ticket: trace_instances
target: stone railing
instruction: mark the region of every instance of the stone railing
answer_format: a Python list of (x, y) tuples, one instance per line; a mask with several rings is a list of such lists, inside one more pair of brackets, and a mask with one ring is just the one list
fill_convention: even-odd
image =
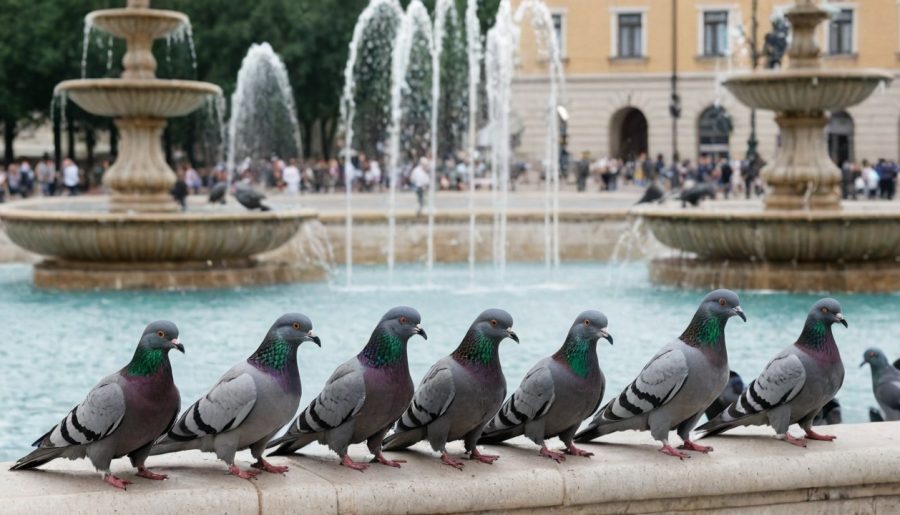
[[(562, 465), (538, 456), (536, 446), (521, 438), (508, 446), (487, 446), (502, 457), (493, 466), (468, 461), (462, 473), (441, 464), (434, 453), (419, 444), (412, 452), (388, 454), (410, 460), (399, 470), (375, 464), (363, 474), (342, 467), (326, 449), (314, 444), (303, 457), (273, 458), (273, 463), (290, 465), (291, 470), (283, 476), (266, 474), (251, 482), (226, 475), (225, 466), (211, 454), (188, 453), (150, 458), (147, 463), (158, 472), (169, 474), (170, 479), (160, 482), (135, 478), (125, 459), (114, 462), (113, 472), (134, 482), (125, 493), (103, 483), (87, 462), (52, 462), (39, 471), (12, 472), (0, 471), (0, 505), (4, 514), (33, 513), (308, 513), (461, 513), (465, 512), (592, 513), (637, 513), (705, 510), (720, 513), (900, 513), (900, 422), (890, 423), (838, 426), (821, 429), (839, 436), (835, 443), (811, 442), (806, 450), (775, 440), (768, 429), (739, 429), (732, 435), (702, 441), (715, 447), (715, 452), (683, 461), (659, 454), (648, 433), (625, 433), (602, 438), (602, 443), (583, 446), (596, 454), (591, 459), (570, 457)], [(351, 447), (351, 456), (360, 459), (367, 453), (363, 445)], [(239, 465), (248, 466), (247, 452), (239, 454)], [(458, 443), (450, 445), (450, 453), (462, 452)]]

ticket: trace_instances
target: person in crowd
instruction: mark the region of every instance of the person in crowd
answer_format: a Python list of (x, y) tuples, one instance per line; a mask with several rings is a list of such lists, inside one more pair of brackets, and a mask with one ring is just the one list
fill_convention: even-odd
[(290, 159), (288, 165), (282, 170), (282, 176), (287, 194), (292, 196), (297, 195), (300, 191), (301, 177), (301, 173), (297, 165), (297, 159)]
[(7, 174), (5, 169), (0, 165), (0, 203), (4, 203), (7, 189)]
[(704, 154), (699, 157), (696, 173), (697, 176), (696, 179), (699, 182), (704, 182), (709, 181), (713, 171), (713, 167), (709, 156)]
[(863, 160), (863, 170), (862, 174), (865, 181), (868, 199), (875, 199), (878, 194), (879, 180), (880, 180), (878, 172), (867, 160)]
[(78, 196), (78, 188), (81, 181), (79, 167), (72, 159), (66, 158), (63, 162), (63, 184), (66, 188), (69, 196)]
[(186, 166), (185, 175), (185, 181), (190, 193), (195, 195), (199, 194), (202, 186), (202, 180), (200, 175), (193, 165), (189, 162)]
[(883, 159), (879, 159), (877, 170), (879, 177), (879, 188), (880, 198), (888, 200), (892, 200), (894, 197), (896, 189), (897, 171), (896, 163)]
[(719, 161), (718, 167), (719, 171), (719, 181), (720, 189), (723, 193), (725, 199), (729, 199), (731, 194), (733, 174), (733, 170), (727, 157), (722, 156)]
[(372, 159), (368, 162), (369, 168), (367, 171), (367, 176), (368, 190), (371, 191), (376, 190), (381, 191), (382, 183), (382, 173), (378, 159)]
[(416, 193), (418, 205), (417, 216), (421, 214), (424, 208), (424, 194), (430, 183), (430, 177), (427, 169), (429, 165), (428, 159), (424, 157), (421, 157), (416, 165), (413, 169), (410, 175), (410, 182)]
[(21, 194), (24, 199), (32, 195), (34, 191), (34, 186), (36, 182), (35, 174), (28, 160), (23, 158), (20, 163), (20, 167), (19, 168), (22, 182), (21, 189)]
[(576, 176), (577, 192), (583, 192), (586, 190), (587, 180), (590, 174), (591, 162), (591, 153), (588, 151), (583, 151), (581, 158), (576, 164)]
[(189, 189), (186, 180), (186, 175), (185, 166), (183, 165), (178, 168), (176, 175), (176, 181), (172, 188), (171, 193), (174, 199), (179, 205), (182, 211), (186, 211), (186, 200), (189, 193)]
[(22, 192), (22, 178), (18, 163), (12, 163), (8, 166), (6, 183), (11, 198), (15, 196), (24, 196)]
[(36, 176), (41, 188), (41, 192), (43, 196), (54, 196), (55, 194), (57, 181), (56, 174), (56, 168), (55, 164), (48, 153), (44, 153), (41, 160), (36, 164)]
[(666, 166), (664, 157), (662, 153), (658, 153), (654, 164), (653, 175), (651, 178), (652, 181), (655, 181), (664, 176), (666, 172)]

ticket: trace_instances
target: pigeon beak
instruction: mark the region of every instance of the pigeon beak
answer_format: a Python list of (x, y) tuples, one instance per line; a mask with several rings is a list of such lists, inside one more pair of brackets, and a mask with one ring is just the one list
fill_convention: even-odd
[(319, 336), (315, 335), (313, 331), (311, 329), (307, 334), (308, 341), (313, 341), (317, 346), (321, 347), (321, 340)]
[(520, 341), (519, 338), (515, 332), (511, 329), (507, 329), (508, 335), (508, 337), (512, 339), (517, 343), (521, 342)]
[(747, 322), (747, 318), (745, 314), (740, 306), (737, 306), (733, 308), (733, 313), (738, 316), (745, 322)]
[(835, 314), (835, 318), (836, 318), (838, 322), (845, 326), (845, 328), (848, 328), (848, 323), (842, 314), (841, 312)]
[(177, 337), (169, 342), (174, 346), (172, 347), (176, 349), (179, 351), (184, 354), (185, 353), (185, 349), (183, 345)]
[(420, 324), (415, 325), (415, 333), (420, 335), (426, 340), (428, 339), (427, 334)]
[(608, 332), (605, 328), (604, 328), (599, 331), (601, 337), (607, 340), (611, 344), (609, 345), (613, 345), (613, 338)]

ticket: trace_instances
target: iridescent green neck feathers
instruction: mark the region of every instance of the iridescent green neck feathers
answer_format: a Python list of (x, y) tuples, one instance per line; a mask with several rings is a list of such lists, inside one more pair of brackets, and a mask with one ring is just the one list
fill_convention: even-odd
[(138, 346), (132, 359), (126, 368), (127, 374), (133, 376), (148, 376), (156, 373), (161, 365), (167, 361), (164, 349), (154, 349)]
[(498, 353), (497, 344), (491, 339), (484, 335), (479, 331), (471, 328), (452, 355), (457, 361), (461, 361), (486, 365), (494, 362), (498, 362)]
[(376, 368), (392, 365), (404, 361), (406, 357), (405, 341), (399, 337), (385, 330), (377, 330), (371, 337), (367, 345), (361, 352), (359, 356), (367, 360), (369, 365)]

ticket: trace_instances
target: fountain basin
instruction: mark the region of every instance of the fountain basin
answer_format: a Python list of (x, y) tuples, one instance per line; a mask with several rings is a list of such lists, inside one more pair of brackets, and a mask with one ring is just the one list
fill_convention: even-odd
[(69, 98), (85, 110), (95, 115), (111, 117), (141, 117), (166, 118), (186, 115), (200, 107), (208, 96), (218, 96), (222, 94), (221, 88), (214, 84), (196, 81), (153, 79), (79, 79), (63, 81), (54, 88), (56, 94), (65, 92)]
[(154, 39), (164, 37), (189, 23), (189, 19), (184, 13), (168, 10), (130, 7), (126, 8), (107, 9), (90, 12), (86, 17), (85, 22), (117, 38), (126, 39), (137, 34)]
[(814, 68), (767, 70), (732, 74), (724, 80), (723, 85), (742, 103), (752, 108), (792, 113), (819, 113), (827, 111), (837, 111), (858, 104), (870, 96), (879, 84), (892, 82), (893, 75), (887, 71), (870, 69), (852, 70), (833, 70)]

